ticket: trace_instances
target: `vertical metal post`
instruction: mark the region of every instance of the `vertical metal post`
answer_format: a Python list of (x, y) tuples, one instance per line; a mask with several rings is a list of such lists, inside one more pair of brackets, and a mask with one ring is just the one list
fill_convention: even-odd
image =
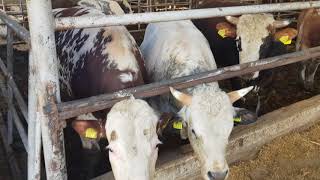
[[(54, 107), (55, 103), (60, 101), (60, 93), (58, 77), (58, 70), (56, 52), (54, 33), (54, 28), (51, 1), (35, 0), (29, 0), (27, 3), (27, 8), (29, 20), (29, 24), (31, 39), (31, 47), (32, 57), (29, 61), (29, 117), (28, 115), (29, 123), (28, 139), (29, 141), (28, 148), (30, 146), (28, 160), (28, 180), (40, 179), (40, 152), (39, 148), (40, 140), (42, 137), (43, 148), (46, 170), (47, 179), (54, 180), (63, 180), (67, 179), (65, 160), (63, 133), (63, 128), (56, 117), (57, 117), (56, 111), (53, 107), (48, 112), (44, 112), (44, 106)], [(34, 167), (34, 161), (37, 161), (36, 167)]]
[(13, 94), (12, 89), (8, 82), (9, 82), (9, 78), (13, 78), (13, 65), (14, 61), (13, 54), (13, 32), (11, 28), (7, 26), (7, 69), (9, 74), (7, 81), (7, 85), (8, 107), (7, 122), (8, 132), (7, 130), (8, 136), (8, 143), (11, 144), (13, 140)]
[(23, 4), (22, 0), (19, 0), (20, 11), (22, 16), (22, 21), (21, 25), (24, 26), (25, 25), (24, 22), (25, 18), (24, 15)]
[[(141, 0), (138, 0), (138, 13), (141, 13)], [(139, 22), (138, 26), (138, 30), (141, 30), (141, 24)]]
[(29, 69), (28, 92), (28, 148), (28, 161), (27, 165), (28, 169), (28, 180), (40, 180), (41, 174), (40, 175), (41, 167), (41, 133), (40, 118), (37, 111), (37, 98), (36, 94), (35, 85), (37, 84), (36, 79), (36, 74), (31, 72), (31, 67), (34, 67), (35, 62), (33, 59), (32, 55), (32, 51), (30, 51), (29, 54)]

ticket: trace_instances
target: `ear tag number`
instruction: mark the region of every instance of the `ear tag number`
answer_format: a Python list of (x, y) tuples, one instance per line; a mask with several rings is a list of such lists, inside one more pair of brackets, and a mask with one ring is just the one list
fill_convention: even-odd
[(227, 37), (226, 36), (226, 29), (220, 29), (218, 32), (219, 35), (223, 38)]
[(181, 121), (177, 121), (173, 122), (173, 128), (176, 129), (180, 130), (184, 127), (183, 126)]
[(97, 131), (95, 129), (91, 128), (87, 128), (85, 132), (85, 137), (87, 138), (96, 139), (97, 137)]
[(291, 44), (292, 40), (288, 38), (290, 37), (289, 36), (283, 36), (279, 38), (280, 42), (281, 42), (285, 45), (287, 45)]

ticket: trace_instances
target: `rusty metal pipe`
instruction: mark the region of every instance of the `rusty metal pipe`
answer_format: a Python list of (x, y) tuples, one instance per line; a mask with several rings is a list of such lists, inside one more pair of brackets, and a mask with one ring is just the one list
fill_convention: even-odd
[(22, 26), (16, 21), (9, 17), (4, 11), (0, 10), (0, 19), (5, 23), (11, 28), (12, 28), (15, 33), (16, 33), (18, 37), (25, 41), (29, 44), (30, 40), (30, 33)]
[(58, 62), (56, 53), (56, 49), (54, 33), (54, 18), (53, 18), (51, 1), (35, 0), (27, 0), (27, 8), (29, 23), (31, 46), (31, 58), (29, 58), (29, 73), (28, 108), (28, 142), (29, 151), (28, 156), (28, 180), (40, 180), (41, 150), (41, 143), (42, 141), (44, 155), (46, 174), (47, 179), (52, 180), (66, 180), (67, 178), (64, 144), (63, 127), (59, 126), (61, 124), (55, 117), (55, 111), (52, 109), (47, 113), (43, 111), (43, 107), (50, 104), (51, 105), (60, 101), (60, 92), (58, 76)]

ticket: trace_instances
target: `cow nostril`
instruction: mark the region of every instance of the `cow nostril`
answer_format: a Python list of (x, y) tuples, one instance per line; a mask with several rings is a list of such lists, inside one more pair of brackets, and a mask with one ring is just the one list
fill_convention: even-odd
[(215, 174), (209, 171), (207, 174), (209, 179), (212, 180), (216, 179), (215, 178), (214, 175)]
[(227, 169), (226, 171), (222, 172), (214, 172), (208, 171), (207, 175), (209, 179), (210, 180), (223, 180), (227, 177), (228, 171)]

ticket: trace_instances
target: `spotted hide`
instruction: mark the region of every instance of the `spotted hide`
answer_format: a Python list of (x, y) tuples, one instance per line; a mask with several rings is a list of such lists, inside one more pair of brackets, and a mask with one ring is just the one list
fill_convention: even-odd
[[(218, 17), (205, 19), (193, 20), (194, 23), (197, 27), (205, 36), (209, 42), (212, 51), (218, 67), (222, 67), (256, 61), (260, 59), (271, 57), (283, 54), (287, 52), (287, 46), (277, 38), (281, 38), (283, 36), (278, 36), (279, 33), (287, 36), (283, 31), (287, 32), (288, 30), (296, 32), (296, 30), (291, 28), (277, 31), (278, 28), (282, 28), (288, 25), (291, 22), (286, 20), (281, 21), (275, 20), (271, 14), (246, 14), (236, 17), (226, 16), (228, 17)], [(272, 70), (265, 70), (267, 71), (257, 72), (241, 76), (241, 79), (244, 79), (248, 85), (253, 85), (257, 87), (257, 89), (268, 89), (272, 82), (273, 72)], [(201, 4), (199, 8), (208, 8), (238, 6), (245, 5), (240, 3), (209, 0)], [(234, 89), (239, 89), (241, 84), (239, 79), (235, 78), (231, 82)], [(293, 38), (296, 36), (288, 36), (288, 38)], [(287, 43), (292, 40), (289, 39), (285, 42)]]
[[(296, 48), (298, 50), (302, 50), (313, 47), (320, 46), (320, 35), (319, 31), (320, 27), (320, 15), (319, 10), (317, 11), (316, 9), (312, 8), (313, 9), (309, 9), (302, 11), (299, 17), (298, 22), (298, 34)], [(309, 90), (313, 90), (314, 77), (320, 63), (320, 58), (314, 58), (312, 59), (301, 63), (300, 76), (300, 78), (302, 81), (305, 89)]]
[[(79, 99), (106, 93), (114, 92), (119, 90), (144, 84), (144, 63), (141, 54), (135, 41), (124, 26), (115, 26), (110, 27), (83, 29), (75, 29), (56, 32), (55, 37), (56, 37), (57, 53), (59, 62), (59, 74), (62, 96), (63, 101)], [(104, 127), (106, 115), (109, 109), (102, 111), (79, 116), (68, 124), (68, 132), (66, 132), (66, 146), (67, 156), (67, 160), (69, 167), (69, 174), (72, 174), (74, 179), (79, 179), (81, 175), (90, 178), (96, 175), (94, 173), (101, 173), (105, 168), (99, 172), (99, 168), (101, 164), (106, 166), (107, 157), (100, 158), (108, 153), (102, 153), (98, 143), (99, 137), (103, 136), (101, 129)], [(90, 16), (108, 14), (116, 14), (123, 13), (120, 7), (110, 1), (106, 1), (104, 12), (93, 8), (80, 6), (62, 9), (55, 9), (53, 12), (55, 17), (69, 17)], [(79, 150), (81, 148), (80, 152), (88, 151), (97, 153), (100, 157), (90, 164), (88, 159), (88, 155), (80, 154), (76, 155)], [(76, 141), (72, 140), (71, 136), (76, 137), (80, 135), (83, 147)]]

